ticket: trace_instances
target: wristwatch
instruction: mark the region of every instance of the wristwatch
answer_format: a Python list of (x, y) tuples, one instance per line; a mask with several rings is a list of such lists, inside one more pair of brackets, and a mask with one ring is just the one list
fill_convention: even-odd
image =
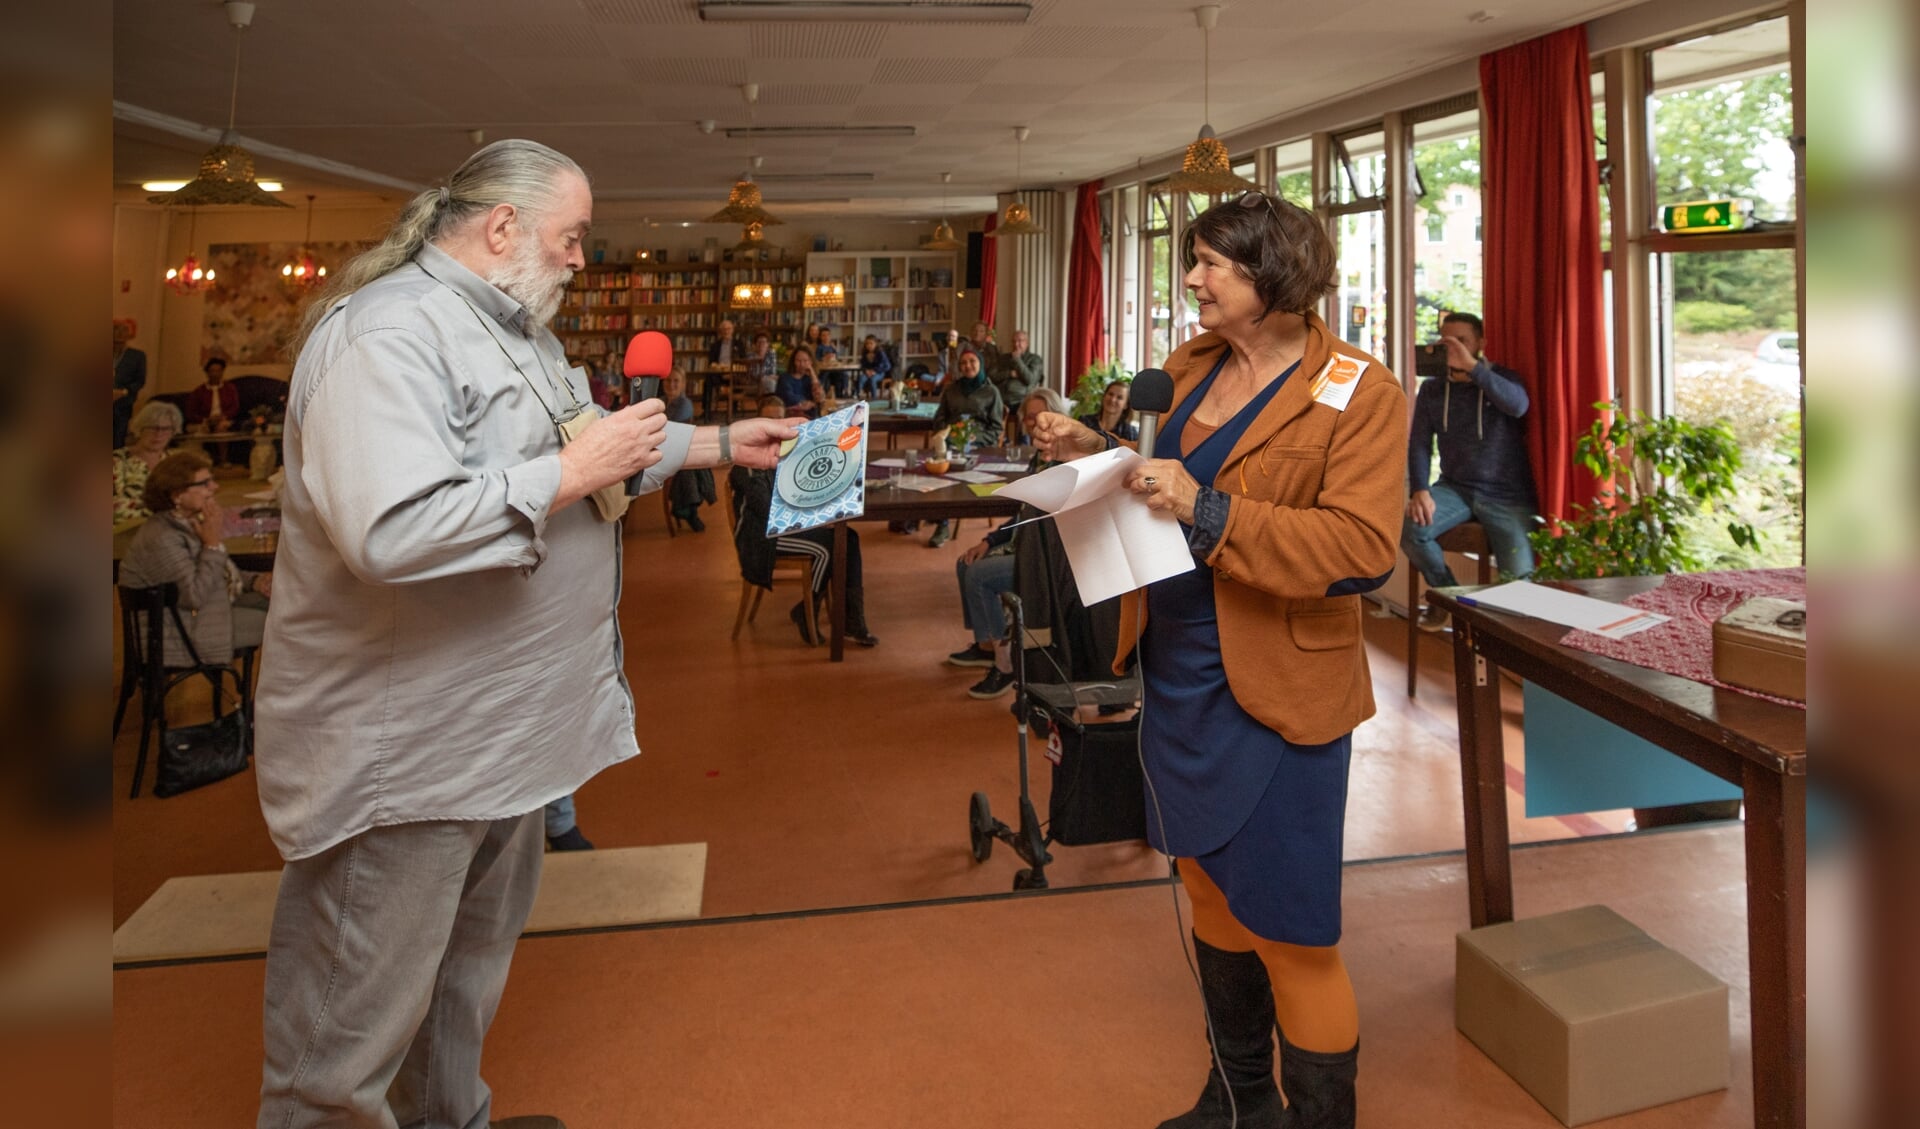
[(731, 462), (730, 445), (730, 424), (723, 424), (718, 427), (719, 462), (724, 463)]

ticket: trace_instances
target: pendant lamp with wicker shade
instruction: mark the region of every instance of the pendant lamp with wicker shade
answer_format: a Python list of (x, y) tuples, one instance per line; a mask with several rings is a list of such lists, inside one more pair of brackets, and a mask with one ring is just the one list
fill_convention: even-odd
[(930, 239), (922, 245), (923, 249), (932, 250), (959, 250), (966, 247), (966, 243), (956, 237), (954, 230), (947, 218), (948, 206), (947, 189), (952, 177), (951, 172), (942, 172), (942, 218), (936, 226)]
[[(1030, 209), (1017, 199), (1008, 203), (996, 228), (985, 233), (986, 237), (993, 238), (1044, 234), (1044, 230), (1032, 220)], [(1029, 134), (1029, 128), (1023, 125), (1013, 128), (1016, 144), (1016, 171), (1015, 186), (1017, 190), (1020, 177), (1022, 144)]]
[(197, 176), (177, 191), (148, 196), (149, 202), (170, 205), (247, 205), (284, 208), (292, 206), (261, 189), (256, 181), (253, 155), (234, 143), (240, 62), (240, 50), (243, 34), (250, 25), (255, 5), (237, 0), (229, 0), (224, 6), (228, 20), (235, 30), (235, 50), (229, 120), (216, 145), (202, 157)]
[[(731, 188), (726, 206), (715, 212), (703, 222), (714, 223), (734, 223), (763, 225), (784, 223), (763, 209), (761, 189), (753, 180), (753, 170), (759, 166), (762, 159), (757, 156), (749, 157), (749, 166)], [(742, 96), (748, 107), (750, 127), (758, 92), (758, 83), (746, 83), (741, 86)], [(750, 237), (757, 246), (758, 235)]]
[[(1204, 121), (1196, 140), (1187, 146), (1180, 170), (1169, 177), (1167, 185), (1172, 191), (1198, 193), (1215, 196), (1254, 190), (1257, 186), (1232, 172), (1228, 150), (1217, 138), (1210, 123)], [(1220, 5), (1204, 5), (1194, 9), (1197, 24), (1203, 31), (1203, 118), (1210, 118), (1210, 34), (1217, 22)]]

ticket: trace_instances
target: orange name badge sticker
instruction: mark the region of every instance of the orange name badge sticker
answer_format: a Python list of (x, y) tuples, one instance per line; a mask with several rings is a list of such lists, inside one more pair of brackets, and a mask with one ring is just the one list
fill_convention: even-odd
[(840, 432), (836, 440), (836, 445), (840, 451), (852, 452), (861, 442), (862, 430), (859, 426), (849, 426)]
[(1338, 411), (1346, 410), (1361, 376), (1369, 366), (1369, 362), (1335, 353), (1314, 380), (1310, 389), (1313, 401), (1333, 408)]

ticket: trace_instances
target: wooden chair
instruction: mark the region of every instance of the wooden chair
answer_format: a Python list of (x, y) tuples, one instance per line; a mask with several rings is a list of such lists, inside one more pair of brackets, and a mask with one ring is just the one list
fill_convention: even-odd
[[(796, 579), (801, 589), (803, 602), (806, 606), (808, 630), (805, 638), (811, 647), (821, 641), (818, 628), (819, 611), (823, 600), (816, 596), (813, 586), (813, 558), (806, 554), (775, 553), (771, 578), (776, 585), (783, 579)], [(743, 578), (738, 606), (730, 638), (736, 642), (744, 626), (752, 622), (767, 590)], [(730, 476), (716, 476), (721, 492), (721, 500), (726, 512), (732, 515), (737, 547), (737, 532), (741, 519), (740, 508), (742, 504), (733, 493)]]
[[(801, 555), (777, 554), (773, 566), (773, 579), (776, 585), (783, 579), (793, 579), (799, 583), (806, 608), (809, 628), (806, 638), (810, 646), (820, 643), (818, 624), (820, 606), (824, 601), (816, 597), (812, 583), (812, 559)], [(737, 641), (744, 626), (752, 622), (767, 590), (742, 578), (740, 598), (730, 638)]]
[[(157, 733), (156, 747), (165, 745), (167, 733), (165, 702), (170, 691), (194, 677), (202, 677), (210, 684), (214, 719), (222, 717), (220, 700), (225, 678), (234, 677), (239, 701), (238, 710), (251, 728), (253, 672), (257, 648), (237, 648), (233, 656), (243, 664), (238, 672), (229, 665), (201, 661), (178, 608), (178, 587), (170, 583), (147, 588), (119, 587), (123, 646), (123, 672), (112, 732), (117, 737), (128, 705), (137, 690), (140, 696), (141, 734), (130, 796), (139, 797), (151, 739)], [(165, 625), (170, 619), (192, 662), (186, 666), (168, 666), (165, 662)]]
[[(1448, 531), (1436, 539), (1443, 552), (1452, 552), (1476, 558), (1477, 563), (1477, 583), (1483, 585), (1492, 583), (1494, 576), (1494, 561), (1484, 529), (1479, 523), (1468, 521)], [(1409, 561), (1407, 585), (1407, 692), (1410, 699), (1417, 697), (1417, 684), (1419, 649), (1420, 588), (1421, 578), (1419, 571)]]

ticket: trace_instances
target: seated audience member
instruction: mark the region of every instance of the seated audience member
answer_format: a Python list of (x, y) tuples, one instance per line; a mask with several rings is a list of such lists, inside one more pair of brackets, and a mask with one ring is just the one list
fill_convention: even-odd
[(958, 357), (964, 346), (958, 330), (949, 330), (940, 341), (933, 356), (934, 363), (926, 378), (930, 385), (924, 391), (935, 392), (942, 390), (957, 371)]
[[(147, 479), (144, 498), (153, 515), (135, 534), (122, 561), (118, 581), (123, 587), (142, 588), (171, 583), (178, 586), (178, 604), (200, 661), (219, 665), (230, 661), (237, 649), (261, 643), (273, 574), (242, 571), (230, 561), (223, 543), (225, 519), (208, 459), (196, 452), (177, 452), (159, 462)], [(173, 622), (165, 625), (165, 662), (171, 666), (189, 666), (193, 661)]]
[(622, 403), (620, 384), (624, 383), (610, 365), (604, 372), (593, 358), (582, 358), (579, 363), (585, 381), (595, 404), (609, 411), (616, 410)]
[(716, 339), (710, 344), (708, 352), (708, 362), (713, 365), (723, 367), (743, 362), (745, 358), (734, 338), (736, 327), (732, 319), (723, 319), (717, 327)]
[(876, 336), (869, 334), (863, 340), (859, 356), (860, 372), (858, 392), (863, 398), (879, 398), (883, 387), (889, 387), (892, 361), (886, 350), (881, 347)]
[[(1415, 394), (1408, 457), (1411, 492), (1400, 544), (1430, 586), (1450, 586), (1458, 583), (1436, 541), (1442, 534), (1470, 520), (1481, 523), (1502, 574), (1517, 577), (1529, 574), (1535, 565), (1526, 534), (1535, 526), (1536, 502), (1524, 435), (1530, 399), (1519, 374), (1484, 358), (1482, 321), (1470, 313), (1451, 313), (1442, 320), (1441, 336), (1448, 353), (1447, 377), (1426, 379)], [(1429, 604), (1420, 615), (1420, 628), (1434, 632), (1446, 626), (1447, 613)], [(1440, 458), (1439, 479), (1429, 482), (1432, 452), (1437, 441)]]
[(835, 366), (831, 372), (824, 374), (822, 379), (829, 384), (837, 398), (844, 398), (851, 395), (854, 390), (855, 375), (852, 370), (842, 367), (839, 346), (832, 323), (822, 323), (815, 348), (816, 364), (822, 368), (829, 365)]
[(994, 339), (994, 333), (984, 321), (977, 321), (973, 324), (971, 335), (960, 340), (963, 346), (971, 347), (981, 357), (983, 371), (991, 375), (1000, 362), (1002, 353)]
[(772, 350), (769, 334), (763, 330), (753, 334), (750, 352), (745, 362), (748, 378), (757, 380), (760, 393), (764, 395), (774, 394), (779, 376), (776, 357)]
[[(950, 427), (963, 419), (971, 419), (975, 439), (979, 446), (995, 446), (1001, 441), (1006, 413), (1006, 406), (998, 391), (985, 377), (980, 356), (973, 349), (963, 347), (960, 351), (956, 378), (946, 384), (933, 420), (936, 429), (931, 441), (934, 448), (939, 449), (945, 441)], [(928, 541), (929, 548), (944, 545), (951, 537), (951, 521), (941, 520)]]
[[(735, 540), (744, 580), (771, 589), (773, 561), (777, 553), (804, 554), (812, 561), (812, 588), (817, 598), (826, 592), (831, 578), (833, 532), (831, 527), (819, 527), (769, 539), (766, 532), (776, 471), (750, 469), (735, 465), (728, 474), (737, 513)], [(874, 647), (879, 640), (869, 630), (865, 616), (862, 558), (858, 533), (850, 524), (847, 529), (847, 560), (845, 630), (847, 638), (863, 646)], [(789, 610), (804, 642), (811, 644), (819, 639), (819, 626), (808, 618), (805, 599)], [(775, 420), (787, 414), (788, 406), (780, 397), (763, 397), (758, 414)]]
[(815, 370), (813, 352), (805, 345), (796, 348), (791, 355), (787, 373), (779, 377), (774, 392), (787, 406), (789, 415), (816, 418), (825, 399), (825, 394)]
[(1138, 440), (1138, 428), (1133, 413), (1127, 409), (1130, 396), (1130, 379), (1114, 379), (1105, 389), (1097, 411), (1077, 417), (1078, 421), (1100, 431), (1130, 442)]
[[(979, 699), (997, 698), (1012, 687), (1010, 647), (1006, 643), (1005, 615), (999, 601), (1000, 593), (1013, 590), (1018, 529), (1014, 524), (1033, 514), (1025, 509), (962, 553), (956, 564), (956, 575), (960, 592), (964, 623), (974, 637), (967, 648), (949, 655), (946, 661), (955, 666), (989, 668), (987, 675), (967, 692)], [(1029, 427), (1043, 411), (1065, 414), (1071, 409), (1061, 394), (1051, 388), (1042, 388), (1030, 393), (1019, 409), (1023, 425)], [(1032, 469), (1038, 470), (1042, 459), (1036, 452)]]
[[(673, 516), (683, 521), (695, 532), (704, 532), (705, 526), (698, 512), (701, 504), (711, 504), (717, 500), (711, 469), (700, 468), (680, 471), (668, 481), (669, 501)], [(661, 394), (669, 422), (691, 424), (694, 417), (694, 405), (686, 393), (687, 374), (683, 366), (675, 363), (663, 380)]]
[(1011, 349), (1003, 352), (996, 350), (988, 362), (988, 377), (1000, 391), (1004, 402), (1011, 404), (1022, 403), (1031, 390), (1045, 386), (1045, 371), (1043, 357), (1030, 350), (1030, 336), (1026, 330), (1014, 330), (1011, 339)]
[(128, 429), (130, 440), (126, 447), (113, 452), (113, 521), (115, 525), (147, 518), (150, 513), (145, 496), (145, 489), (151, 471), (166, 458), (168, 446), (182, 430), (182, 413), (166, 401), (150, 400), (131, 419)]
[[(218, 432), (238, 427), (239, 405), (238, 388), (224, 383), (226, 360), (215, 356), (202, 365), (207, 380), (189, 393), (185, 410), (185, 419), (188, 426), (198, 431)], [(220, 465), (224, 454), (229, 455), (228, 461), (245, 464), (247, 445), (243, 443), (220, 443), (209, 445), (206, 450), (216, 466)]]

